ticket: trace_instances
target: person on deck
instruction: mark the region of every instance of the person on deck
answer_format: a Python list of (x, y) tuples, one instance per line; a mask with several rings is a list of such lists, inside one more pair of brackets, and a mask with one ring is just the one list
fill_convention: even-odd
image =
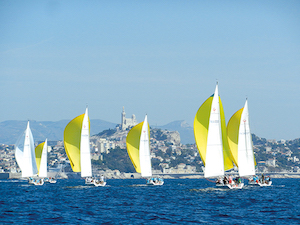
[(232, 180), (233, 182), (231, 175), (229, 175), (229, 184), (232, 184)]
[(264, 174), (262, 174), (261, 179), (261, 183), (264, 183), (264, 177), (265, 179)]
[(100, 177), (100, 182), (104, 182), (104, 176), (102, 174)]

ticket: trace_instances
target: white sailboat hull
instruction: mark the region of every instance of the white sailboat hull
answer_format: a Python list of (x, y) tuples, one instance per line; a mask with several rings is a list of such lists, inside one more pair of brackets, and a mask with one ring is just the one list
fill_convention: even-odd
[(38, 186), (40, 186), (44, 184), (44, 179), (42, 178), (31, 177), (28, 179), (28, 183), (31, 184)]
[(151, 183), (151, 181), (148, 183), (146, 184), (149, 185), (160, 186), (164, 184), (164, 181), (153, 182), (153, 180)]
[(272, 181), (270, 181), (266, 183), (267, 182), (261, 183), (259, 180), (258, 182), (254, 181), (249, 181), (248, 184), (251, 185), (267, 186), (271, 186), (272, 185)]
[(106, 182), (104, 181), (94, 180), (94, 185), (98, 187), (98, 186), (102, 186), (102, 187), (106, 185)]
[(237, 189), (242, 189), (244, 187), (244, 183), (240, 183), (236, 184), (216, 184), (217, 187), (222, 188)]
[(260, 183), (259, 181), (258, 185), (261, 186), (271, 186), (272, 185), (272, 181), (267, 182), (269, 183)]
[(36, 180), (33, 184), (37, 186), (42, 186), (44, 184), (44, 180), (42, 179), (38, 180)]
[(88, 185), (101, 186), (105, 186), (106, 184), (106, 183), (103, 179), (103, 181), (89, 177), (85, 179), (85, 184)]

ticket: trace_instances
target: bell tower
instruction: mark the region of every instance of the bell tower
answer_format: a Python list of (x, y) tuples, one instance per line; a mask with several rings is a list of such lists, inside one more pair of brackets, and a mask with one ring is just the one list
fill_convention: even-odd
[(126, 124), (126, 114), (124, 108), (124, 107), (123, 105), (123, 110), (121, 114), (121, 129), (124, 130), (126, 129), (124, 125)]

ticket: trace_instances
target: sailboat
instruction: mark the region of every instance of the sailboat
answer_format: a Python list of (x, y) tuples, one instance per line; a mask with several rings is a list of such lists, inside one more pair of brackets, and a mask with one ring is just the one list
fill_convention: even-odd
[(231, 179), (231, 176), (229, 176), (229, 181), (224, 179), (225, 171), (229, 170), (233, 168), (232, 156), (229, 147), (227, 137), (225, 117), (221, 100), (218, 93), (218, 85), (217, 83), (214, 94), (207, 99), (200, 107), (197, 112), (194, 121), (194, 134), (196, 143), (200, 156), (205, 167), (204, 174), (204, 178), (217, 178), (216, 186), (221, 187), (227, 187), (231, 189), (242, 188), (244, 184), (243, 183), (235, 182)]
[(81, 172), (81, 177), (85, 178), (85, 184), (89, 185), (102, 186), (106, 186), (106, 182), (103, 180), (100, 181), (92, 177), (92, 171), (90, 151), (90, 145), (89, 141), (90, 133), (90, 123), (88, 115), (88, 109), (87, 107), (85, 113), (75, 118), (68, 123), (64, 131), (64, 142), (65, 150), (70, 162), (73, 172)]
[(151, 161), (150, 150), (150, 129), (146, 114), (144, 121), (138, 124), (131, 129), (128, 133), (126, 140), (127, 151), (130, 158), (134, 166), (137, 173), (141, 173), (141, 177), (147, 178), (147, 185), (163, 185), (164, 183), (163, 179), (159, 178), (153, 178), (152, 175)]
[(228, 140), (231, 151), (235, 165), (238, 167), (239, 172), (239, 176), (244, 177), (250, 177), (248, 184), (257, 184), (261, 186), (266, 186), (271, 185), (272, 181), (265, 181), (261, 182), (255, 174), (255, 167), (256, 163), (254, 154), (253, 150), (252, 139), (250, 129), (249, 117), (248, 102), (247, 98), (244, 107), (237, 111), (233, 115), (229, 121), (227, 127)]
[(48, 147), (47, 140), (46, 138), (45, 142), (40, 143), (35, 149), (36, 165), (37, 163), (38, 172), (38, 176), (41, 178), (43, 178), (44, 182), (55, 183), (56, 183), (56, 180), (53, 178), (52, 177), (48, 178), (47, 173), (47, 149)]
[(43, 179), (35, 179), (34, 176), (36, 176), (38, 172), (38, 171), (35, 158), (34, 141), (32, 133), (30, 127), (29, 121), (28, 121), (26, 129), (22, 136), (19, 138), (15, 146), (15, 157), (17, 162), (22, 172), (21, 178), (28, 178), (30, 184), (41, 185), (43, 185)]

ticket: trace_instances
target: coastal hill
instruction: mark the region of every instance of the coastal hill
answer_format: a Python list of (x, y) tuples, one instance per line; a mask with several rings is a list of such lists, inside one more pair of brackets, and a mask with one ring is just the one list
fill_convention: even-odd
[[(66, 126), (69, 122), (69, 120), (61, 120), (56, 122), (48, 121), (30, 121), (30, 125), (34, 138), (34, 140), (38, 142), (43, 141), (47, 138), (50, 141), (54, 141), (63, 140), (63, 133)], [(17, 140), (23, 133), (26, 127), (27, 121), (8, 120), (0, 123), (0, 144), (15, 144)], [(188, 124), (183, 120), (175, 121), (162, 126), (150, 126), (154, 128), (165, 129), (172, 131), (179, 131), (181, 139), (181, 143), (186, 144), (190, 144), (195, 143), (193, 131), (193, 127)], [(117, 124), (98, 119), (92, 119), (91, 122), (91, 136), (96, 134), (104, 130), (110, 129), (114, 129)]]
[[(48, 121), (30, 121), (30, 127), (33, 134), (34, 140), (38, 142), (44, 141), (47, 137), (48, 141), (54, 141), (63, 140), (63, 133), (66, 126), (71, 120), (61, 120), (56, 122)], [(27, 121), (8, 120), (10, 121), (5, 121), (0, 123), (0, 144), (15, 144), (19, 137), (22, 135), (26, 128)], [(91, 120), (91, 135), (97, 134), (101, 131), (108, 129), (114, 128), (117, 124), (98, 119), (94, 119), (96, 120)]]
[(177, 131), (179, 132), (182, 145), (183, 144), (191, 144), (195, 143), (193, 128), (193, 127), (183, 120), (178, 120), (180, 121), (175, 121), (167, 124), (163, 126), (151, 126), (151, 127), (156, 128), (163, 129), (161, 130)]

